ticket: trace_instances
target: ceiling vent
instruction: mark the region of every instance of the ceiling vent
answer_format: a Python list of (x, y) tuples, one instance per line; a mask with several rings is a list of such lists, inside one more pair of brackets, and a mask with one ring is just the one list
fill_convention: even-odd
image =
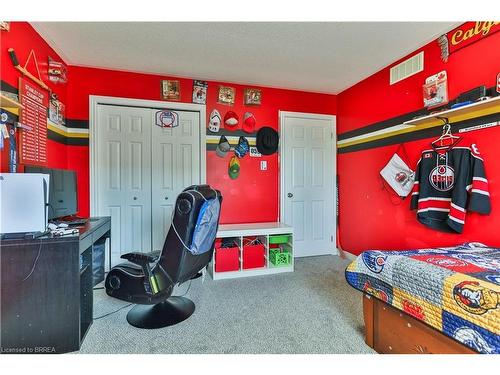
[(423, 62), (424, 55), (424, 51), (421, 52), (406, 60), (394, 66), (390, 70), (390, 85), (391, 85), (407, 78), (419, 72), (423, 71), (424, 67), (424, 60)]

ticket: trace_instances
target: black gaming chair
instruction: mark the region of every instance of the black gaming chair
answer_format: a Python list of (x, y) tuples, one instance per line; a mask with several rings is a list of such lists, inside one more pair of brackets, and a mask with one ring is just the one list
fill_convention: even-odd
[[(207, 185), (200, 185), (187, 188), (177, 197), (171, 226), (166, 237), (162, 251), (150, 253), (128, 253), (120, 257), (132, 263), (122, 263), (112, 268), (108, 274), (105, 281), (106, 293), (110, 296), (126, 301), (138, 304), (127, 313), (127, 320), (131, 325), (141, 328), (160, 328), (176, 324), (190, 317), (195, 309), (194, 303), (185, 297), (171, 296), (174, 286), (195, 277), (210, 261), (213, 255), (215, 239), (215, 232), (210, 238), (210, 247), (209, 251), (196, 255), (191, 253), (188, 249), (191, 245), (194, 231), (202, 205), (208, 200), (217, 199), (222, 203), (222, 197), (219, 191), (213, 189)], [(220, 214), (219, 210), (217, 217), (217, 227)]]

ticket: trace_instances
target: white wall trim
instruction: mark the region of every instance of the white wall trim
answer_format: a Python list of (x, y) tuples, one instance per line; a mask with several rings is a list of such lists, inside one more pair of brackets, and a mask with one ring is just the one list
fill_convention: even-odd
[(283, 157), (285, 148), (284, 125), (285, 118), (315, 119), (313, 120), (326, 120), (331, 121), (332, 127), (332, 164), (333, 168), (331, 178), (334, 189), (332, 197), (333, 201), (333, 222), (334, 226), (332, 233), (334, 239), (333, 243), (332, 254), (339, 254), (337, 247), (336, 249), (337, 227), (336, 209), (337, 205), (336, 198), (336, 187), (337, 151), (336, 116), (332, 115), (308, 113), (301, 112), (279, 111), (279, 133), (280, 137), (278, 150), (279, 152), (278, 167), (280, 178), (279, 203), (279, 221), (284, 217), (285, 193), (285, 180), (283, 171), (285, 170), (285, 158)]
[(98, 159), (95, 153), (97, 145), (95, 137), (97, 133), (97, 110), (99, 104), (128, 106), (129, 107), (153, 108), (185, 111), (198, 112), (200, 117), (200, 179), (201, 183), (206, 183), (206, 106), (199, 104), (138, 99), (119, 97), (98, 96), (90, 95), (89, 98), (89, 149), (90, 163), (89, 167), (90, 185), (90, 215), (95, 216), (98, 211), (97, 193), (97, 179)]
[(358, 256), (344, 250), (338, 250), (339, 252), (339, 256), (341, 251), (342, 252), (346, 259), (350, 260), (351, 261), (355, 260)]

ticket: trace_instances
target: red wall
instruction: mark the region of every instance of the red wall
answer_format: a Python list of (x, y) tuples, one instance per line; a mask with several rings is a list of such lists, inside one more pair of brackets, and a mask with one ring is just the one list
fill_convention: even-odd
[[(230, 155), (224, 159), (217, 157), (213, 151), (207, 153), (207, 182), (223, 192), (224, 201), (221, 221), (225, 223), (277, 221), (279, 212), (279, 203), (278, 190), (279, 182), (277, 154), (260, 158), (245, 157), (241, 162), (241, 172), (238, 180), (231, 180), (226, 173)], [(88, 120), (88, 111), (89, 95), (98, 95), (160, 100), (160, 80), (165, 79), (181, 79), (181, 102), (191, 102), (193, 79), (70, 66), (68, 70), (68, 85), (49, 85), (66, 106), (66, 117), (70, 120)], [(244, 111), (251, 111), (257, 119), (257, 129), (264, 126), (278, 127), (278, 110), (332, 114), (336, 114), (336, 95), (330, 95), (261, 87), (263, 104), (258, 107), (244, 107), (243, 102), (243, 91), (246, 86), (225, 83), (237, 89), (235, 105), (231, 107), (216, 103), (217, 89), (219, 82), (209, 82), (207, 102), (207, 116), (216, 107), (223, 117), (227, 110), (235, 110), (242, 119)], [(53, 50), (27, 22), (11, 22), (11, 32), (1, 32), (1, 79), (17, 88), (20, 73), (14, 69), (7, 53), (9, 47), (15, 48), (19, 61), (24, 64), (30, 50), (34, 48), (44, 82), (49, 83), (47, 75), (47, 60), (49, 55), (56, 59), (62, 60)], [(79, 201), (79, 215), (89, 216), (89, 147), (83, 146), (65, 145), (48, 139), (48, 166), (77, 170)], [(1, 171), (8, 171), (8, 142), (1, 153)], [(259, 160), (268, 160), (268, 171), (259, 171)], [(18, 170), (23, 171), (22, 165)]]
[[(245, 157), (241, 161), (241, 172), (239, 178), (233, 181), (229, 178), (227, 171), (230, 155), (223, 159), (219, 157), (212, 151), (207, 151), (207, 182), (222, 192), (224, 199), (221, 222), (228, 223), (277, 221), (279, 213), (279, 179), (277, 154), (260, 158)], [(88, 119), (89, 95), (98, 95), (160, 100), (160, 80), (165, 79), (180, 79), (172, 77), (111, 70), (77, 67), (69, 67), (70, 81), (68, 88), (68, 117), (72, 119)], [(207, 117), (215, 107), (223, 117), (227, 110), (234, 110), (241, 119), (246, 111), (251, 111), (257, 119), (257, 129), (263, 126), (278, 128), (278, 110), (332, 114), (336, 114), (336, 96), (320, 94), (262, 87), (262, 105), (258, 107), (248, 107), (243, 105), (243, 91), (246, 86), (228, 83), (223, 83), (236, 88), (235, 106), (217, 104), (217, 93), (219, 82), (210, 81), (207, 96)], [(78, 170), (81, 215), (88, 215), (89, 160), (88, 147), (68, 146), (68, 168)], [(191, 102), (193, 80), (181, 78), (181, 102)], [(259, 171), (260, 160), (268, 160), (268, 171)]]
[[(486, 174), (489, 179), (492, 204), (492, 212), (488, 217), (473, 213), (468, 215), (463, 235), (442, 233), (429, 229), (417, 222), (415, 212), (409, 210), (409, 198), (397, 206), (393, 205), (386, 191), (382, 190), (379, 172), (397, 149), (395, 145), (339, 154), (338, 161), (340, 196), (340, 239), (343, 249), (355, 254), (367, 249), (394, 249), (452, 245), (467, 241), (478, 241), (500, 247), (500, 168), (498, 162), (500, 158), (500, 127), (466, 133), (468, 137), (475, 139), (485, 159)], [(453, 99), (460, 93), (484, 84), (488, 87), (495, 86), (496, 76), (500, 71), (500, 33), (496, 33), (452, 54), (447, 63), (441, 62), (439, 45), (434, 41), (424, 47), (424, 71), (393, 85), (389, 86), (389, 66), (343, 92), (337, 96), (337, 121), (339, 134), (356, 129), (422, 108), (422, 88), (425, 78), (442, 70), (447, 70), (449, 95)], [(431, 139), (407, 142), (405, 146), (414, 168), (421, 149), (428, 146)]]
[[(58, 61), (63, 61), (60, 57), (40, 36), (32, 27), (28, 22), (11, 22), (9, 32), (4, 31), (0, 31), (0, 76), (1, 80), (17, 88), (19, 79), (21, 73), (15, 69), (10, 59), (8, 52), (9, 47), (14, 49), (20, 64), (24, 65), (32, 48), (37, 58), (38, 64), (42, 79), (60, 99), (64, 103), (66, 103), (66, 85), (49, 83), (47, 71), (48, 59), (49, 56)], [(67, 164), (66, 153), (66, 145), (48, 139), (47, 149), (48, 157), (48, 166), (56, 168), (66, 168)], [(9, 167), (8, 161), (9, 147), (8, 139), (5, 141), (4, 148), (0, 153), (0, 168), (1, 172), (9, 172)], [(33, 63), (27, 66), (28, 70), (36, 76), (36, 69)], [(18, 171), (23, 171), (23, 166), (18, 165)]]

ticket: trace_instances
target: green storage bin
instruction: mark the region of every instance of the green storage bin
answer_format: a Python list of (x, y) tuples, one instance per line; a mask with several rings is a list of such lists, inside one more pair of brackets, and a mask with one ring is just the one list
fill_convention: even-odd
[(270, 235), (269, 238), (269, 244), (284, 244), (288, 243), (291, 236), (290, 234), (284, 234), (280, 235)]
[(271, 263), (275, 266), (287, 266), (291, 264), (292, 260), (292, 256), (289, 250), (278, 248), (270, 248), (269, 251), (269, 259)]

